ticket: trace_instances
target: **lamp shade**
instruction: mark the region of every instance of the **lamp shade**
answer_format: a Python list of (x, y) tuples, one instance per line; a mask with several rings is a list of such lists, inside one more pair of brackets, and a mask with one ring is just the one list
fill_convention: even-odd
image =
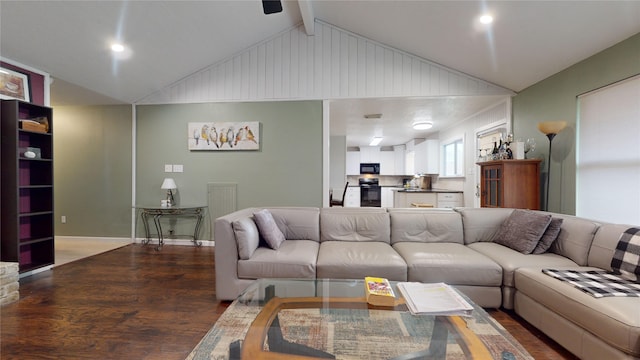
[(173, 178), (165, 178), (161, 186), (161, 189), (167, 189), (171, 190), (173, 189), (177, 189), (177, 186)]
[(538, 123), (538, 128), (542, 133), (546, 135), (553, 134), (557, 134), (567, 127), (567, 122), (565, 121), (544, 121), (546, 122), (542, 122)]

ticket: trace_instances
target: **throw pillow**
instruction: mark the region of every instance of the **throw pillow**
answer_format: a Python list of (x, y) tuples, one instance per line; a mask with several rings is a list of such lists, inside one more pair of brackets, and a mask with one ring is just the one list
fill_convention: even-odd
[(266, 209), (264, 209), (254, 213), (254, 218), (258, 228), (260, 234), (268, 245), (270, 247), (276, 251), (281, 245), (284, 240), (285, 242), (285, 237), (281, 231), (278, 227), (271, 213)]
[(559, 218), (552, 218), (552, 219), (549, 225), (533, 251), (533, 254), (541, 254), (546, 252), (557, 238), (560, 232), (563, 219)]
[(494, 242), (508, 247), (525, 254), (530, 254), (535, 248), (551, 221), (552, 216), (538, 213), (532, 211), (515, 209), (503, 224), (493, 240)]
[(619, 274), (622, 278), (640, 283), (640, 228), (628, 228), (620, 237), (611, 262), (611, 267), (614, 273)]
[(232, 225), (235, 234), (238, 250), (239, 259), (245, 260), (249, 259), (253, 254), (259, 245), (259, 234), (255, 223), (252, 218), (247, 217), (233, 222)]

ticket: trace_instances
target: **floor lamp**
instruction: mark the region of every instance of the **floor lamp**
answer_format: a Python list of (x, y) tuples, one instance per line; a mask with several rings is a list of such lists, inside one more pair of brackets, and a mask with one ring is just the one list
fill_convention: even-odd
[(538, 129), (549, 138), (549, 147), (547, 167), (548, 167), (546, 185), (545, 189), (546, 193), (545, 198), (545, 210), (548, 211), (549, 209), (549, 192), (550, 182), (551, 160), (552, 141), (556, 135), (562, 131), (567, 125), (567, 121), (547, 121), (538, 123)]

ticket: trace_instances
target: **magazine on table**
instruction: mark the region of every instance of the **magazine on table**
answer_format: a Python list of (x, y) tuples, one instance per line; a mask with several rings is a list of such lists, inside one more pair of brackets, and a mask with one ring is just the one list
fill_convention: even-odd
[(436, 315), (459, 316), (471, 316), (473, 308), (467, 301), (450, 286), (444, 283), (399, 282), (397, 286), (404, 298), (408, 307), (412, 314), (419, 315)]

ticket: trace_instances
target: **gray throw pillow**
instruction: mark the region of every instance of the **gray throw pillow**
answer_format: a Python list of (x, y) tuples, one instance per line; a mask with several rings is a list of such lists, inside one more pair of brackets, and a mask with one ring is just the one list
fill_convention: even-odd
[(546, 252), (557, 238), (560, 232), (563, 219), (559, 218), (552, 218), (552, 219), (549, 225), (533, 251), (533, 254), (541, 254)]
[(281, 231), (278, 227), (271, 213), (268, 210), (264, 209), (254, 213), (254, 218), (258, 228), (260, 234), (271, 249), (277, 250), (285, 240), (285, 237)]
[(235, 234), (238, 250), (239, 259), (245, 260), (249, 259), (253, 254), (259, 245), (259, 232), (253, 219), (247, 217), (233, 222), (232, 225)]
[(501, 226), (499, 231), (494, 238), (494, 242), (508, 247), (524, 254), (530, 254), (536, 247), (540, 239), (550, 224), (552, 216), (538, 213), (532, 211), (516, 209), (511, 214)]

